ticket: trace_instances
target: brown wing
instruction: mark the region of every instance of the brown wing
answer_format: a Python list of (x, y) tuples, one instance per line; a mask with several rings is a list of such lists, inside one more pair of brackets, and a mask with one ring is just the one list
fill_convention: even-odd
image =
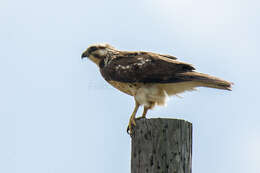
[(159, 56), (163, 56), (163, 57), (175, 60), (178, 58), (175, 57), (170, 55), (166, 55), (158, 54)]
[(155, 83), (165, 83), (180, 82), (185, 81), (180, 77), (176, 74), (192, 71), (196, 69), (192, 65), (178, 61), (173, 59), (173, 56), (163, 55), (147, 52), (120, 52), (119, 54), (115, 55), (109, 60), (106, 63), (105, 60), (101, 63), (100, 68), (101, 73), (106, 80), (112, 80), (122, 82), (132, 82)]

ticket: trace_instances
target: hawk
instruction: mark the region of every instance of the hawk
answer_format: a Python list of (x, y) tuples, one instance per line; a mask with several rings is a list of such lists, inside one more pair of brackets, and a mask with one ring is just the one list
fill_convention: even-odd
[(144, 109), (141, 118), (145, 118), (148, 110), (153, 108), (158, 105), (159, 106), (165, 105), (168, 96), (173, 96), (186, 91), (192, 91), (199, 87), (206, 87), (227, 90), (231, 90), (232, 83), (203, 73), (196, 72), (193, 65), (179, 61), (174, 56), (141, 51), (121, 51), (116, 49), (108, 44), (96, 44), (88, 47), (82, 54), (82, 59), (86, 57), (95, 63), (99, 68), (101, 74), (106, 81), (114, 87), (127, 94), (134, 97), (135, 103), (135, 108), (129, 120), (128, 128), (130, 135), (132, 132), (132, 127), (136, 125), (135, 121), (135, 117), (139, 107), (143, 105)]

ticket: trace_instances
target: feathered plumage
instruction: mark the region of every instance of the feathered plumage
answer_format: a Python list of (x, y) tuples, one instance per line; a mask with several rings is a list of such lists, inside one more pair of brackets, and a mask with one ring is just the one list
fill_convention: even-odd
[(190, 64), (178, 61), (176, 57), (169, 55), (164, 55), (150, 52), (136, 51), (138, 52), (122, 51), (116, 50), (115, 48), (107, 44), (98, 44), (90, 46), (82, 55), (82, 58), (87, 57), (99, 66), (102, 75), (106, 81), (116, 88), (125, 93), (134, 96), (136, 105), (133, 113), (130, 118), (129, 125), (130, 133), (131, 131), (131, 126), (135, 124), (135, 115), (139, 106), (144, 104), (144, 111), (142, 117), (145, 118), (147, 111), (157, 105), (164, 105), (168, 96), (176, 95), (185, 91), (191, 91), (198, 87), (207, 87), (227, 90), (231, 90), (232, 83), (203, 73), (196, 72), (194, 67)]

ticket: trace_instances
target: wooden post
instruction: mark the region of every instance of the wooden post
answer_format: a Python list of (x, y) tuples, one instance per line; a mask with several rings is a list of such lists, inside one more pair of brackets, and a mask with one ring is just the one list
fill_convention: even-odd
[(131, 173), (191, 173), (192, 161), (192, 123), (183, 120), (173, 119), (163, 119), (157, 118), (155, 119), (142, 119), (136, 120), (136, 125), (133, 130), (132, 141), (131, 164)]

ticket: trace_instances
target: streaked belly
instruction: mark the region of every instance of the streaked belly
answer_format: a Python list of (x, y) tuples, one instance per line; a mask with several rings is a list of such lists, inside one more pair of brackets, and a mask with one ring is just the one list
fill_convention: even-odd
[(134, 96), (136, 93), (138, 89), (139, 87), (140, 89), (140, 84), (136, 83), (128, 83), (113, 81), (106, 81), (114, 87), (121, 91), (122, 92), (123, 92), (129, 95)]

